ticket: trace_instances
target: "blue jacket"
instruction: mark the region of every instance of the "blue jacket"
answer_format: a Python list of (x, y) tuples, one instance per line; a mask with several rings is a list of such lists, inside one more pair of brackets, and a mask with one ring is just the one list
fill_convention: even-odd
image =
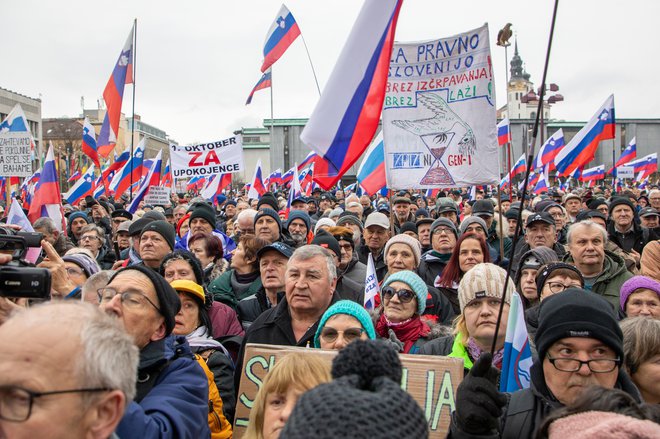
[(117, 435), (123, 439), (134, 438), (146, 439), (155, 438), (210, 438), (208, 423), (208, 381), (204, 371), (194, 358), (185, 337), (169, 336), (163, 340), (152, 342), (141, 351), (138, 377), (146, 376), (145, 371), (155, 371), (158, 375), (152, 387), (138, 403), (134, 401), (129, 405), (116, 431)]
[[(231, 253), (237, 246), (235, 242), (229, 237), (219, 230), (215, 229), (212, 233), (219, 238), (222, 244), (223, 251), (224, 257), (227, 261), (231, 261)], [(176, 241), (175, 245), (174, 250), (188, 250), (188, 241), (191, 235), (189, 231), (177, 241)]]

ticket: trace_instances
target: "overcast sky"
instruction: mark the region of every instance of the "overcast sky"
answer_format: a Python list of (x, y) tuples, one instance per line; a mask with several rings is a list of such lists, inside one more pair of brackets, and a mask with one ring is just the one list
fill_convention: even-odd
[[(250, 106), (243, 105), (251, 89), (259, 78), (265, 34), (282, 2), (261, 0), (145, 1), (129, 0), (101, 1), (24, 1), (3, 2), (0, 18), (1, 63), (0, 68), (0, 87), (42, 99), (42, 117), (78, 116), (81, 112), (80, 101), (84, 96), (86, 108), (95, 108), (130, 30), (134, 18), (138, 18), (136, 111), (144, 121), (165, 131), (181, 144), (225, 138), (241, 127), (262, 126), (262, 119), (270, 117), (270, 91), (258, 91)], [(609, 94), (614, 93), (617, 118), (660, 118), (659, 93), (653, 84), (660, 70), (658, 18), (660, 14), (660, 2), (649, 0), (612, 1), (608, 0), (561, 0), (547, 79), (558, 84), (566, 100), (552, 108), (553, 118), (584, 121), (591, 117)], [(505, 103), (505, 50), (495, 45), (496, 32), (510, 21), (518, 38), (519, 51), (533, 82), (540, 83), (553, 3), (547, 0), (472, 0), (468, 1), (404, 0), (396, 35), (397, 41), (419, 41), (445, 37), (489, 23), (499, 107)], [(325, 85), (363, 1), (354, 0), (288, 0), (286, 4), (299, 24), (314, 63), (321, 88)], [(319, 97), (303, 44), (300, 37), (273, 68), (275, 118), (309, 117)], [(131, 87), (126, 87), (122, 112), (131, 115)]]

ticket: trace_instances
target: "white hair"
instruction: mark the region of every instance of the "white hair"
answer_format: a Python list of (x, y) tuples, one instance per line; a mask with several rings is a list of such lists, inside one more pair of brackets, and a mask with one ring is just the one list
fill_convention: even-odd
[(255, 217), (256, 216), (258, 212), (253, 209), (249, 208), (240, 212), (237, 217), (237, 221), (239, 222), (244, 219), (250, 219), (252, 223), (253, 222)]
[(97, 272), (89, 277), (83, 284), (81, 287), (81, 300), (85, 302), (85, 297), (88, 295), (92, 295), (98, 303), (98, 289), (105, 287), (109, 282), (111, 277), (114, 275), (115, 271), (111, 270), (103, 270)]
[(295, 250), (287, 263), (287, 267), (292, 266), (295, 260), (308, 260), (318, 256), (322, 256), (325, 259), (328, 272), (331, 280), (337, 279), (337, 273), (334, 259), (328, 250), (318, 245), (305, 245)]
[(567, 242), (570, 246), (571, 238), (575, 232), (579, 228), (585, 228), (594, 229), (594, 228), (600, 232), (602, 236), (604, 245), (607, 241), (607, 233), (606, 229), (599, 224), (591, 220), (581, 221), (573, 224), (568, 228), (567, 235)]

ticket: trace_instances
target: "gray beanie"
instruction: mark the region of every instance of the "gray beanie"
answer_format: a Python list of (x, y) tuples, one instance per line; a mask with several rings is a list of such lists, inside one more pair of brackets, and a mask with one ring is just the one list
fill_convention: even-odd
[(460, 225), (460, 231), (461, 235), (464, 234), (466, 229), (472, 224), (476, 223), (480, 225), (483, 229), (486, 234), (488, 233), (488, 228), (485, 221), (481, 218), (476, 216), (469, 216), (464, 219), (463, 220)]
[(458, 237), (458, 231), (455, 224), (450, 220), (446, 218), (442, 217), (440, 217), (433, 221), (432, 225), (431, 226), (431, 235), (434, 235), (433, 234), (436, 229), (437, 228), (441, 226), (445, 226), (450, 228), (454, 234), (457, 239)]

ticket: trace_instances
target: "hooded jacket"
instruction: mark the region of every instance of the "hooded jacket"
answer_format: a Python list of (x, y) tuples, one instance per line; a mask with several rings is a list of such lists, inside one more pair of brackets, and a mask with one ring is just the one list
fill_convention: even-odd
[(520, 296), (526, 309), (529, 305), (529, 300), (520, 292), (520, 283), (522, 276), (522, 272), (523, 262), (530, 256), (534, 256), (538, 259), (542, 266), (551, 262), (555, 262), (559, 261), (559, 257), (557, 256), (556, 252), (547, 247), (544, 246), (531, 249), (524, 253), (519, 259), (518, 265), (515, 271), (515, 287)]
[[(272, 308), (271, 304), (268, 299), (265, 290), (263, 286), (253, 295), (240, 300), (237, 306), (237, 311), (238, 317), (244, 329), (247, 330), (252, 323), (264, 312)], [(277, 296), (278, 304), (284, 296), (284, 292), (278, 292)]]
[[(454, 413), (452, 416), (448, 438), (492, 438), (515, 439), (535, 437), (535, 432), (541, 425), (544, 419), (553, 411), (564, 406), (554, 397), (546, 385), (541, 362), (536, 360), (531, 369), (531, 379), (530, 388), (521, 390), (507, 395), (508, 401), (503, 409), (503, 413), (500, 419), (500, 426), (499, 431), (493, 431), (485, 435), (473, 435), (461, 431), (456, 423)], [(614, 387), (624, 391), (634, 398), (637, 402), (641, 402), (641, 395), (624, 370), (620, 368), (618, 377)]]
[[(521, 238), (517, 244), (515, 251), (515, 253), (510, 261), (512, 270), (511, 271), (511, 275), (513, 279), (516, 279), (518, 275), (517, 271), (521, 260), (524, 254), (526, 254), (531, 248), (528, 243), (523, 241), (521, 236)], [(555, 242), (550, 250), (554, 251), (557, 256), (558, 260), (561, 260), (567, 252), (566, 247), (556, 242)]]
[(446, 261), (441, 260), (437, 255), (435, 251), (432, 250), (423, 254), (418, 268), (417, 272), (427, 285), (435, 286), (435, 281), (442, 273), (451, 255), (449, 253)]
[[(116, 430), (118, 436), (124, 438), (134, 437), (145, 438), (178, 438), (209, 437), (210, 433), (208, 423), (208, 380), (203, 370), (194, 357), (184, 336), (170, 336), (149, 344), (140, 351), (140, 363), (138, 369), (138, 393), (135, 400), (129, 404)], [(140, 390), (140, 385), (150, 375), (156, 377), (152, 387), (144, 394)]]
[[(634, 276), (628, 271), (624, 260), (622, 257), (605, 250), (605, 256), (603, 270), (591, 288), (591, 291), (600, 295), (613, 305), (615, 310), (618, 310), (620, 306), (620, 289), (624, 282)], [(566, 254), (563, 260), (568, 263), (574, 264), (574, 260), (570, 254)]]

